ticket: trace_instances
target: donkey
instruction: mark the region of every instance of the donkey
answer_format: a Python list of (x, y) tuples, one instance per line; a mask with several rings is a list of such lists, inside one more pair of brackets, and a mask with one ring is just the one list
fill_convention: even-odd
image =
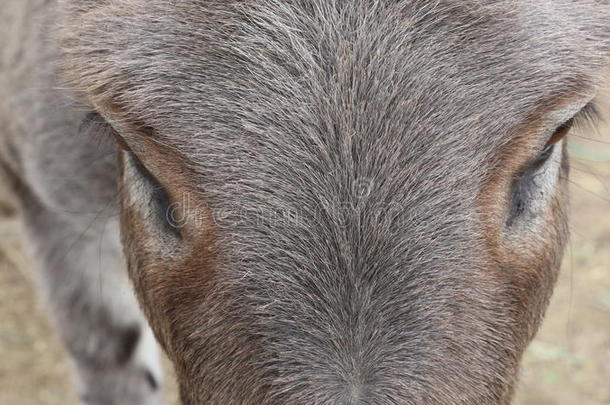
[(574, 124), (595, 116), (595, 100), (610, 52), (610, 4), (605, 0), (248, 0), (4, 0), (0, 28), (0, 163), (21, 205), (25, 233), (50, 311), (74, 367), (80, 400), (88, 405), (146, 405), (162, 403), (156, 340), (174, 363), (183, 404), (446, 405), (509, 405), (522, 353), (537, 331), (553, 288), (567, 235), (567, 161), (565, 136)]

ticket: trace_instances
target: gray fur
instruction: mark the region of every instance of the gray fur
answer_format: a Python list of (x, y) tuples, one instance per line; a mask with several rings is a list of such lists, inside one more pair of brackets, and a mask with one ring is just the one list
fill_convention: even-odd
[[(514, 226), (508, 226), (510, 185), (519, 175), (504, 160), (530, 161), (572, 108), (586, 104), (595, 95), (610, 47), (610, 5), (596, 0), (484, 1), (439, 0), (435, 1), (328, 0), (256, 1), (67, 0), (24, 3), (44, 7), (31, 15), (46, 16), (59, 9), (56, 37), (61, 53), (34, 52), (21, 66), (8, 65), (45, 42), (16, 35), (19, 50), (2, 58), (3, 86), (10, 89), (9, 105), (0, 105), (0, 144), (17, 153), (1, 155), (11, 168), (44, 208), (54, 212), (103, 209), (121, 187), (123, 240), (133, 286), (155, 333), (176, 366), (184, 404), (508, 404), (521, 354), (537, 329), (553, 285), (566, 235), (565, 176), (540, 190), (528, 214)], [(152, 175), (187, 216), (178, 236), (172, 236), (154, 213)], [(122, 140), (120, 187), (113, 180), (114, 159), (97, 168), (90, 156), (110, 152), (114, 147), (96, 139), (111, 139), (111, 133)], [(31, 232), (58, 232), (66, 226), (29, 221)], [(98, 111), (106, 120), (96, 129), (82, 124), (88, 111)], [(212, 270), (182, 265), (209, 257)], [(48, 282), (51, 301), (61, 301), (61, 293)], [(16, 81), (11, 77), (32, 65), (37, 69)], [(58, 81), (53, 68), (58, 61), (65, 81)], [(81, 227), (88, 216), (69, 215)], [(489, 240), (498, 235), (501, 247), (492, 249)], [(490, 182), (502, 188), (488, 198)], [(66, 172), (77, 174), (73, 182), (64, 182)], [(134, 153), (147, 171), (136, 168)], [(213, 220), (192, 224), (208, 214)], [(51, 18), (42, 27), (56, 25)], [(567, 174), (565, 158), (560, 171)]]

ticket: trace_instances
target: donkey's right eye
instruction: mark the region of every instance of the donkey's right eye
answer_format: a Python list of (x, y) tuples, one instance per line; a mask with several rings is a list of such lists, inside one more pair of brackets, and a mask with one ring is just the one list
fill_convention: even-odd
[(131, 199), (139, 200), (137, 204), (142, 210), (144, 215), (151, 219), (153, 223), (159, 224), (162, 230), (170, 233), (176, 237), (181, 238), (181, 231), (179, 226), (172, 219), (172, 200), (166, 189), (157, 179), (142, 163), (133, 153), (124, 151), (128, 157), (126, 162), (135, 176), (126, 181), (137, 182), (137, 187), (132, 187), (135, 185), (127, 185), (128, 188), (136, 188), (139, 194)]

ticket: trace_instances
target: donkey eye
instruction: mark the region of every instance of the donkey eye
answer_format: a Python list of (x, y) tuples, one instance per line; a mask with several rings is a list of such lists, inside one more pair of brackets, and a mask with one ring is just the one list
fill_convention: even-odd
[(171, 220), (172, 199), (165, 188), (156, 178), (141, 162), (133, 153), (128, 153), (130, 165), (135, 169), (142, 194), (140, 198), (148, 211), (148, 215), (152, 216), (153, 222), (161, 225), (161, 229), (168, 231), (175, 236), (180, 238), (181, 234), (179, 226)]
[[(527, 213), (534, 216), (544, 205), (545, 195), (549, 194), (552, 188), (557, 175), (558, 165), (551, 167), (546, 164), (555, 153), (558, 146), (557, 145), (569, 132), (573, 125), (574, 121), (573, 118), (558, 127), (549, 139), (540, 153), (533, 161), (530, 165), (514, 183), (513, 194), (510, 213), (508, 218), (507, 225), (512, 225), (518, 218), (522, 217)], [(550, 170), (543, 170), (541, 169), (548, 166)]]
[(546, 144), (544, 148), (540, 154), (534, 162), (533, 167), (538, 168), (544, 165), (548, 159), (552, 156), (555, 150), (556, 144), (562, 140), (569, 132), (572, 127), (574, 122), (574, 117), (557, 128), (556, 130)]

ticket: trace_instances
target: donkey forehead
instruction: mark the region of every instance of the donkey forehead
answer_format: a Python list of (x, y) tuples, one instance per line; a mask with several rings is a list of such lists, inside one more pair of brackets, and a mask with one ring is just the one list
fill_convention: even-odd
[(282, 4), (263, 2), (206, 2), (148, 2), (143, 14), (134, 6), (138, 1), (114, 6), (116, 12), (92, 13), (95, 24), (82, 25), (79, 39), (66, 43), (75, 77), (96, 105), (117, 105), (126, 116), (157, 130), (169, 143), (202, 138), (202, 134), (214, 135), (246, 133), (274, 130), (285, 133), (337, 130), (363, 134), (395, 133), (404, 136), (426, 134), (427, 140), (460, 137), (492, 150), (505, 141), (510, 129), (524, 123), (542, 110), (555, 108), (572, 100), (590, 96), (604, 61), (610, 35), (606, 22), (610, 7), (597, 2), (564, 0), (539, 2), (513, 1), (469, 2), (448, 0), (442, 1), (376, 2), (354, 1), (349, 4), (325, 0)]

